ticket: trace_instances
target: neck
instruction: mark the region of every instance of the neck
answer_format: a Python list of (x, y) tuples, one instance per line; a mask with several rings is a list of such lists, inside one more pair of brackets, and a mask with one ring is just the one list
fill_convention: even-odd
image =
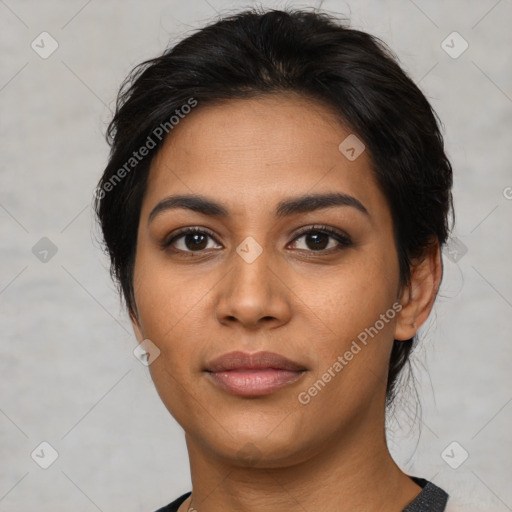
[(192, 494), (179, 510), (203, 512), (276, 512), (284, 510), (321, 510), (327, 512), (346, 512), (356, 510), (364, 510), (368, 512), (395, 512), (402, 510), (422, 489), (402, 472), (391, 457), (386, 442), (383, 423), (377, 431), (374, 425), (364, 422), (349, 432), (344, 431), (342, 435), (338, 432), (324, 440), (321, 446), (316, 446), (284, 460), (265, 462), (259, 461), (254, 467), (245, 467), (215, 453), (208, 451), (187, 433), (186, 438), (189, 455), (192, 481)]

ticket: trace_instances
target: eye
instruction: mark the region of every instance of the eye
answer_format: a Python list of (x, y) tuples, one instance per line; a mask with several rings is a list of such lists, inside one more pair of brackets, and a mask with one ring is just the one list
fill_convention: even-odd
[[(161, 247), (165, 248), (171, 246), (177, 252), (200, 252), (203, 250), (208, 248), (208, 238), (215, 240), (215, 238), (205, 228), (191, 227), (182, 230), (170, 239), (163, 242)], [(181, 243), (176, 244), (177, 241)], [(181, 247), (177, 246), (181, 245)]]
[[(314, 226), (301, 231), (292, 243), (297, 244), (297, 241), (304, 237), (306, 247), (298, 249), (303, 250), (317, 252), (322, 251), (331, 252), (331, 250), (338, 250), (344, 247), (348, 247), (352, 245), (351, 239), (345, 234), (327, 226)], [(329, 239), (335, 242), (329, 246)]]
[[(306, 247), (297, 249), (312, 252), (329, 252), (353, 245), (351, 239), (345, 234), (327, 226), (314, 226), (302, 230), (290, 244), (297, 244), (299, 239), (304, 238)], [(188, 253), (201, 252), (212, 247), (208, 247), (209, 238), (215, 242), (215, 238), (206, 228), (190, 227), (182, 230), (169, 239), (164, 240), (161, 245), (163, 249), (171, 247), (174, 252)], [(329, 239), (334, 243), (329, 244)]]

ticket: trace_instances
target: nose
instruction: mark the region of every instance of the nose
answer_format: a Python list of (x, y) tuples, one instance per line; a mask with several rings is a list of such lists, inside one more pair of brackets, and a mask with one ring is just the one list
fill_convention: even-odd
[(217, 289), (218, 294), (215, 313), (218, 321), (225, 325), (238, 324), (246, 329), (255, 330), (264, 327), (273, 328), (287, 323), (291, 317), (290, 291), (286, 284), (286, 280), (275, 258), (271, 258), (270, 251), (264, 249), (255, 259), (243, 257), (243, 253), (234, 253), (229, 263), (230, 270)]

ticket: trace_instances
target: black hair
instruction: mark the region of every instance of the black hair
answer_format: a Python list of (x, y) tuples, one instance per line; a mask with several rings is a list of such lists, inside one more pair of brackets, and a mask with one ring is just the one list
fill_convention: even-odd
[[(131, 317), (136, 317), (133, 280), (139, 218), (151, 161), (180, 118), (194, 107), (239, 98), (248, 98), (277, 93), (294, 92), (325, 105), (363, 142), (370, 156), (373, 171), (390, 207), (402, 287), (410, 284), (412, 260), (422, 256), (437, 243), (442, 247), (449, 235), (448, 212), (453, 210), (451, 165), (445, 153), (438, 117), (421, 91), (401, 68), (396, 57), (380, 39), (365, 32), (349, 28), (346, 21), (320, 10), (294, 9), (277, 10), (254, 7), (218, 20), (191, 34), (157, 57), (143, 62), (134, 68), (119, 89), (115, 114), (108, 128), (106, 137), (111, 147), (108, 163), (97, 187), (94, 207), (102, 229), (105, 246), (111, 261), (110, 270)], [(415, 341), (414, 337), (406, 341), (395, 340), (390, 356), (386, 400), (387, 406), (393, 401), (398, 374), (408, 361)], [(142, 158), (137, 150), (146, 147), (148, 155)]]

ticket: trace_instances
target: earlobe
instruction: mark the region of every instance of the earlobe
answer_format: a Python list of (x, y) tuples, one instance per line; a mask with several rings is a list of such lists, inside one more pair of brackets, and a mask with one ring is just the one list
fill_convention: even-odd
[(433, 306), (442, 277), (442, 264), (439, 244), (436, 242), (422, 258), (411, 263), (411, 279), (409, 285), (403, 288), (401, 295), (399, 299), (402, 307), (396, 321), (394, 339), (399, 340), (407, 340), (413, 337), (416, 333), (419, 327), (425, 322), (429, 315)]
[(416, 332), (416, 324), (414, 306), (412, 299), (412, 292), (411, 290), (412, 284), (407, 285), (409, 286), (403, 288), (399, 301), (402, 307), (397, 317), (395, 328), (394, 339), (403, 341), (412, 338)]

